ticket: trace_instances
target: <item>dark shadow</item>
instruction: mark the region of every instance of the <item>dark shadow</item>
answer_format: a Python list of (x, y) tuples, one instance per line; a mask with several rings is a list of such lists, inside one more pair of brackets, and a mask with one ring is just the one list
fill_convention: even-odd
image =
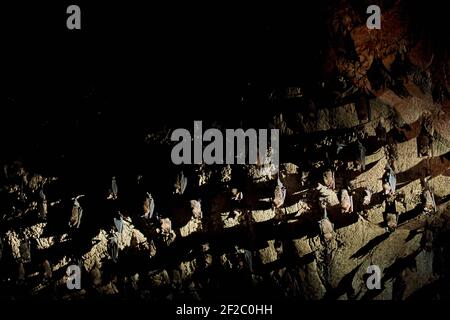
[(343, 277), (336, 288), (332, 288), (326, 292), (326, 293), (323, 299), (326, 300), (335, 300), (339, 297), (346, 293), (347, 293), (348, 296), (353, 296), (354, 294), (352, 283), (353, 280), (355, 275), (361, 266), (362, 263), (358, 265), (351, 271)]
[(305, 188), (293, 192), (298, 193), (296, 194), (288, 194), (285, 201), (284, 206), (284, 207), (288, 207), (293, 205), (297, 203), (302, 200), (306, 199), (310, 199), (312, 198), (307, 196), (310, 195), (316, 190), (309, 190)]
[(367, 244), (362, 247), (356, 252), (351, 256), (352, 259), (361, 258), (365, 256), (366, 255), (378, 245), (389, 237), (390, 233), (384, 233), (369, 241)]
[(252, 205), (252, 209), (255, 210), (268, 210), (272, 208), (272, 202), (268, 201), (264, 201), (260, 200), (258, 201)]
[(413, 167), (403, 172), (401, 172), (396, 175), (397, 179), (397, 184), (405, 184), (426, 176), (436, 177), (444, 173), (450, 172), (450, 163), (448, 159), (450, 156), (450, 152), (446, 153), (446, 154), (428, 159), (424, 159)]
[(315, 261), (316, 257), (315, 251), (314, 251), (300, 257), (298, 256), (292, 257), (291, 253), (288, 258), (284, 252), (279, 259), (270, 263), (261, 266), (261, 273), (269, 273), (272, 271), (277, 270), (284, 267), (291, 268), (303, 266), (307, 265)]
[(404, 300), (408, 301), (412, 301), (437, 300), (438, 297), (441, 289), (441, 284), (439, 281), (435, 281), (431, 283), (424, 286), (416, 291)]
[(422, 231), (418, 231), (418, 229), (413, 229), (415, 230), (410, 230), (408, 234), (408, 236), (405, 240), (405, 243), (411, 240), (419, 234), (423, 233)]
[(421, 249), (420, 249), (403, 258), (397, 258), (393, 264), (384, 270), (384, 275), (382, 279), (383, 284), (384, 283), (389, 280), (400, 274), (401, 272), (407, 268), (412, 269), (416, 269), (416, 257), (421, 251)]
[(400, 224), (413, 219), (420, 215), (423, 212), (421, 203), (420, 205), (419, 203), (415, 208), (411, 210), (401, 214), (398, 219), (398, 224)]

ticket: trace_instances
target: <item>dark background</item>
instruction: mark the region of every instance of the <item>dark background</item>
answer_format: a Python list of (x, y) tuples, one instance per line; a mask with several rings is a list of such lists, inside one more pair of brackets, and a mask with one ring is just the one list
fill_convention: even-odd
[[(0, 122), (1, 160), (8, 161), (19, 159), (34, 170), (54, 175), (58, 175), (76, 168), (111, 171), (118, 167), (129, 167), (162, 155), (151, 153), (144, 144), (145, 134), (163, 127), (192, 127), (192, 120), (217, 120), (256, 119), (271, 111), (265, 100), (269, 89), (291, 85), (306, 85), (317, 80), (321, 49), (327, 40), (324, 21), (325, 6), (316, 2), (285, 7), (249, 3), (245, 6), (225, 3), (195, 3), (156, 5), (137, 2), (79, 1), (40, 1), (31, 3), (15, 2), (2, 6), (3, 92)], [(66, 7), (75, 3), (81, 7), (81, 30), (67, 30), (66, 25)], [(163, 161), (170, 161), (166, 154)]]

